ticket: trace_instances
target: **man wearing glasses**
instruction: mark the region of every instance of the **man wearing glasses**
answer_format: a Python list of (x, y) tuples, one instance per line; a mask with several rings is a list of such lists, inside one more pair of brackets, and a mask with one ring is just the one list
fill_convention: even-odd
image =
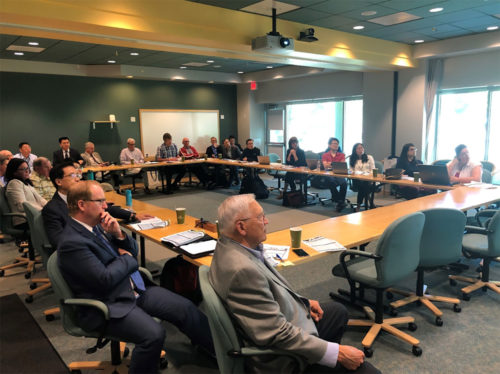
[[(135, 147), (135, 139), (131, 138), (127, 138), (127, 147), (123, 149), (120, 154), (120, 163), (123, 165), (144, 164), (144, 156), (141, 150)], [(125, 170), (125, 176), (133, 176), (141, 174), (145, 188), (145, 193), (150, 193), (148, 181), (148, 174), (141, 168), (132, 168)]]
[(353, 347), (339, 344), (347, 323), (347, 310), (340, 304), (332, 301), (320, 305), (318, 301), (307, 299), (293, 291), (292, 287), (264, 258), (262, 244), (266, 239), (266, 228), (268, 221), (261, 206), (257, 202), (252, 194), (228, 197), (218, 208), (218, 218), (221, 235), (218, 241), (210, 268), (209, 277), (213, 287), (242, 333), (243, 341), (259, 347), (272, 348), (288, 352), (300, 357), (305, 367), (300, 367), (294, 359), (288, 356), (267, 356), (263, 358), (253, 357), (246, 362), (246, 368), (256, 372), (331, 372), (380, 373), (377, 369), (365, 362), (363, 352)]
[(121, 230), (117, 221), (105, 210), (107, 206), (103, 189), (96, 181), (83, 181), (70, 187), (67, 200), (70, 218), (62, 233), (58, 248), (58, 264), (63, 276), (77, 298), (89, 298), (99, 300), (108, 306), (109, 318), (107, 322), (99, 310), (91, 308), (78, 309), (79, 326), (88, 331), (100, 329), (107, 335), (111, 335), (122, 341), (134, 343), (135, 348), (132, 354), (129, 373), (158, 373), (161, 352), (165, 338), (165, 328), (154, 320), (153, 316), (172, 323), (189, 338), (193, 344), (199, 345), (211, 353), (215, 352), (206, 316), (189, 300), (164, 288), (156, 286), (146, 278), (142, 278), (138, 270), (138, 263), (136, 258), (138, 251), (136, 242)]
[[(42, 210), (42, 215), (46, 232), (49, 240), (53, 248), (57, 248), (58, 243), (63, 230), (70, 218), (69, 217), (67, 203), (67, 196), (68, 192), (72, 186), (80, 182), (80, 175), (71, 161), (54, 166), (49, 173), (51, 180), (56, 190), (51, 200), (46, 204)], [(109, 206), (107, 210), (111, 216), (130, 221), (152, 218), (152, 216), (146, 215), (137, 215), (134, 213), (116, 206)]]

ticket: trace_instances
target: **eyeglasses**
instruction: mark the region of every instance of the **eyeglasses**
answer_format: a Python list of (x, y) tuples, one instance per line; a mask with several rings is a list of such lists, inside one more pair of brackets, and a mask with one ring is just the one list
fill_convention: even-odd
[(80, 178), (81, 176), (81, 174), (77, 173), (72, 173), (70, 174), (64, 175), (63, 178), (69, 177), (74, 178), (78, 178), (76, 177)]
[(418, 149), (419, 148), (412, 147), (408, 149), (410, 150), (408, 151), (417, 151)]
[(263, 221), (264, 221), (266, 217), (267, 216), (263, 213), (259, 214), (258, 216), (254, 217), (249, 217), (241, 219), (238, 219), (238, 221), (246, 221), (254, 218), (258, 220)]
[(21, 168), (17, 169), (17, 171), (26, 172), (24, 171), (29, 171), (29, 168), (25, 167), (27, 168)]
[(106, 199), (87, 199), (89, 200), (85, 200), (83, 201), (95, 202), (100, 204), (101, 205), (106, 202)]
[(129, 145), (135, 145), (135, 143), (126, 143)]

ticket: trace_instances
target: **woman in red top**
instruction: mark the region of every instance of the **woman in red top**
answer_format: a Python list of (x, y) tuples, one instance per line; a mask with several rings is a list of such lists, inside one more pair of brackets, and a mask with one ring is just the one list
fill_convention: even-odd
[[(332, 201), (337, 203), (336, 210), (339, 212), (343, 210), (346, 207), (345, 200), (347, 189), (347, 183), (345, 178), (331, 177), (333, 178), (328, 178), (329, 182), (328, 185), (331, 191), (332, 197)], [(326, 170), (331, 169), (331, 162), (345, 162), (345, 154), (341, 150), (338, 139), (331, 137), (328, 142), (329, 148), (323, 153), (322, 158), (322, 162), (323, 166)], [(339, 190), (336, 188), (339, 187)]]

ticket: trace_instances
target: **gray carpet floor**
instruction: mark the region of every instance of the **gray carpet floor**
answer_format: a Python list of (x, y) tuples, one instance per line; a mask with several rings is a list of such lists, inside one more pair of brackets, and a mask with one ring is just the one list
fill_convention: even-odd
[[(374, 356), (368, 360), (385, 373), (406, 373), (411, 374), (440, 373), (500, 373), (500, 360), (496, 354), (500, 345), (500, 325), (497, 320), (500, 309), (500, 296), (489, 291), (485, 293), (477, 291), (468, 302), (462, 302), (462, 313), (455, 313), (450, 305), (442, 305), (444, 325), (440, 327), (435, 326), (433, 314), (425, 308), (412, 305), (400, 309), (399, 316), (410, 315), (415, 317), (418, 329), (411, 334), (421, 341), (422, 357), (413, 356), (410, 346), (385, 333), (380, 334), (373, 346)], [(58, 304), (52, 291), (47, 291), (35, 296), (34, 302), (26, 305), (65, 362), (88, 360), (107, 360), (110, 351), (106, 348), (90, 356), (84, 350), (94, 344), (94, 340), (72, 337), (65, 333), (59, 319), (47, 323), (42, 311)], [(330, 301), (329, 292), (346, 287), (347, 283), (343, 279), (333, 278), (331, 268), (338, 263), (338, 254), (333, 254), (318, 261), (312, 261), (293, 267), (284, 268), (282, 272), (300, 294), (325, 302)], [(222, 190), (206, 191), (184, 188), (176, 194), (167, 196), (159, 194), (147, 195), (139, 194), (133, 197), (165, 208), (186, 207), (188, 214), (211, 221), (215, 219), (217, 206), (227, 197), (238, 192), (236, 188)], [(337, 215), (331, 203), (323, 207), (319, 204), (297, 209), (281, 207), (281, 201), (276, 199), (277, 193), (273, 192), (268, 199), (260, 201), (269, 219), (268, 232), (316, 221)], [(217, 368), (207, 359), (193, 351), (188, 340), (171, 325), (165, 324), (168, 332), (165, 346), (170, 363), (163, 373), (218, 373)], [(462, 284), (453, 287), (448, 284), (446, 271), (439, 271), (426, 274), (425, 282), (429, 287), (428, 293), (459, 298)], [(10, 272), (0, 280), (0, 295), (17, 293), (24, 299), (28, 284), (21, 272), (16, 275)], [(176, 254), (147, 241), (147, 260), (149, 269), (161, 269), (165, 261)], [(362, 349), (361, 342), (365, 333), (365, 329), (349, 328), (345, 334), (343, 342)], [(0, 264), (9, 264), (17, 253), (12, 241), (0, 245)], [(387, 191), (376, 195), (376, 205), (385, 205), (397, 202)], [(397, 286), (409, 290), (414, 287), (416, 277), (412, 276)], [(463, 273), (474, 277), (478, 261), (464, 260), (471, 268)], [(500, 264), (494, 263), (491, 269), (491, 278), (500, 280)], [(349, 308), (352, 317), (363, 317), (358, 309)], [(46, 272), (41, 268), (34, 276), (45, 276)], [(375, 249), (375, 242), (366, 247), (369, 251)], [(326, 191), (318, 191), (322, 196), (327, 197)], [(373, 299), (373, 295), (368, 292), (367, 297)], [(342, 214), (350, 213), (347, 208)]]

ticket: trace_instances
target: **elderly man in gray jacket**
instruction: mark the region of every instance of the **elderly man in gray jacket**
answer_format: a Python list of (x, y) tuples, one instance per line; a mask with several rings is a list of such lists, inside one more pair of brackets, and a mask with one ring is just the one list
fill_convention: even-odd
[(249, 359), (246, 363), (247, 370), (251, 372), (276, 372), (288, 373), (300, 371), (313, 372), (339, 372), (380, 373), (377, 369), (365, 362), (363, 352), (351, 346), (339, 345), (347, 322), (347, 310), (340, 304), (332, 301), (321, 305), (316, 300), (309, 300), (296, 293), (288, 282), (263, 258), (262, 243), (266, 238), (266, 226), (268, 222), (261, 207), (255, 200), (254, 195), (237, 195), (226, 199), (217, 210), (221, 235), (216, 248), (209, 275), (212, 285), (236, 323), (245, 342), (262, 347), (280, 349), (297, 355), (305, 365), (299, 366), (296, 361), (286, 356), (268, 356)]

